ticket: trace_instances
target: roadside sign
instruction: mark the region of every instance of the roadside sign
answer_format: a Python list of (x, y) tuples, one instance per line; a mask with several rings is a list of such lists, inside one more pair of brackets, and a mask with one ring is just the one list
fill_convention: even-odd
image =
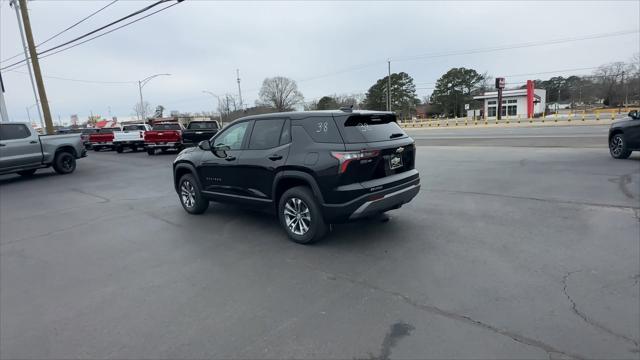
[(469, 110), (470, 109), (470, 105), (468, 104), (464, 104), (464, 108), (465, 110)]
[(495, 78), (495, 88), (498, 89), (504, 89), (505, 85), (505, 78), (499, 77), (500, 78)]

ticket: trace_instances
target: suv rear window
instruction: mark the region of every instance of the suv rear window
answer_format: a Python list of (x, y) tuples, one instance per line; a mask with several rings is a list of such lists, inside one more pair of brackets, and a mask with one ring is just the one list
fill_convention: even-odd
[(153, 126), (153, 130), (181, 130), (180, 125), (176, 124), (159, 124)]
[(301, 123), (308, 134), (315, 142), (322, 143), (343, 143), (334, 120), (332, 116), (319, 116), (315, 117), (310, 117), (303, 119), (298, 123), (294, 122), (293, 126)]
[(393, 139), (398, 139), (408, 137), (403, 130), (396, 122), (396, 116), (391, 114), (355, 114), (348, 117), (340, 127), (340, 130), (346, 143), (357, 143), (370, 142), (387, 141)]

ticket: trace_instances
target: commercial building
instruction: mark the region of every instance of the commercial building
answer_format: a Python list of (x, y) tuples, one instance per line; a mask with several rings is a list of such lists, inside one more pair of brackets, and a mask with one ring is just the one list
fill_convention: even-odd
[[(531, 89), (504, 90), (502, 94), (502, 117), (515, 117), (519, 116), (523, 118), (532, 117), (542, 115), (545, 109), (546, 90), (542, 89)], [(482, 116), (486, 118), (497, 118), (497, 111), (498, 91), (486, 92), (482, 95), (474, 96), (474, 100), (483, 100)], [(469, 116), (473, 114), (470, 109)]]

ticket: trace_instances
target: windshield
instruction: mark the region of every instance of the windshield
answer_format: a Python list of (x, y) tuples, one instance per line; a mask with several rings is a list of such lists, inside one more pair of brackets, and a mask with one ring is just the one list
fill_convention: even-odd
[(138, 130), (138, 131), (142, 130), (143, 131), (145, 130), (145, 126), (143, 125), (127, 125), (123, 127), (123, 131), (134, 131)]
[(191, 129), (218, 129), (217, 123), (213, 122), (193, 122), (189, 124), (188, 128)]
[(159, 124), (153, 126), (153, 130), (181, 130), (180, 125), (176, 124)]

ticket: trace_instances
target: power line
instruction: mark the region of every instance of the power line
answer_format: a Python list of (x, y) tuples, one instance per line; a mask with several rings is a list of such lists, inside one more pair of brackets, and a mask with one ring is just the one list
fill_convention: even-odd
[[(87, 16), (68, 27), (54, 35), (36, 45), (36, 47), (40, 46), (46, 43), (62, 34), (67, 31), (73, 28), (92, 17), (99, 13), (110, 6), (117, 2), (119, 0), (113, 0), (113, 1), (101, 8), (93, 12)], [(0, 63), (13, 59), (22, 55), (22, 53), (19, 53), (6, 59), (0, 60)]]
[(53, 47), (38, 53), (38, 55), (43, 55), (52, 51), (60, 48), (70, 44), (87, 37), (100, 31), (106, 28), (128, 19), (148, 10), (156, 6), (171, 0), (160, 0), (148, 6), (130, 14), (108, 24), (87, 33), (66, 42)]
[[(640, 29), (625, 30), (614, 32), (587, 35), (578, 37), (565, 38), (542, 41), (521, 43), (481, 48), (434, 53), (411, 56), (397, 57), (392, 57), (394, 62), (400, 62), (433, 58), (481, 53), (507, 50), (521, 48), (542, 46), (547, 45), (551, 45), (602, 38), (634, 34), (640, 33)], [(337, 71), (321, 75), (300, 80), (297, 82), (301, 82), (319, 79), (366, 68), (380, 65), (387, 62), (387, 60), (380, 60), (378, 61), (364, 64), (356, 65)]]
[[(43, 74), (43, 77), (53, 79), (68, 81), (85, 83), (108, 84), (134, 84), (137, 82), (135, 81), (107, 81), (95, 80), (79, 79), (69, 78), (54, 76), (44, 76)], [(9, 72), (13, 72), (28, 75), (28, 73), (16, 70), (8, 70)]]
[[(70, 49), (90, 41), (96, 39), (113, 32), (117, 30), (135, 23), (157, 13), (163, 11), (180, 3), (181, 1), (175, 3), (155, 11), (146, 15), (115, 28), (108, 31), (85, 40), (54, 52), (46, 54), (39, 58), (45, 58), (56, 54)], [(5, 70), (9, 68), (14, 68), (10, 70), (21, 67), (25, 65), (20, 65), (29, 59), (25, 59), (6, 66), (1, 68), (0, 70)], [(52, 48), (40, 53), (41, 54), (45, 54), (43, 53), (48, 52), (54, 48)], [(165, 2), (171, 0), (162, 0), (159, 2)]]
[(396, 62), (439, 57), (473, 54), (477, 53), (499, 51), (508, 50), (520, 48), (541, 46), (546, 45), (552, 45), (570, 42), (581, 41), (602, 38), (626, 35), (631, 34), (636, 34), (640, 33), (640, 29), (636, 29), (632, 30), (625, 30), (614, 32), (595, 34), (577, 37), (565, 38), (542, 41), (521, 43), (506, 45), (472, 49), (468, 50), (463, 50), (426, 54), (413, 56), (393, 58)]

